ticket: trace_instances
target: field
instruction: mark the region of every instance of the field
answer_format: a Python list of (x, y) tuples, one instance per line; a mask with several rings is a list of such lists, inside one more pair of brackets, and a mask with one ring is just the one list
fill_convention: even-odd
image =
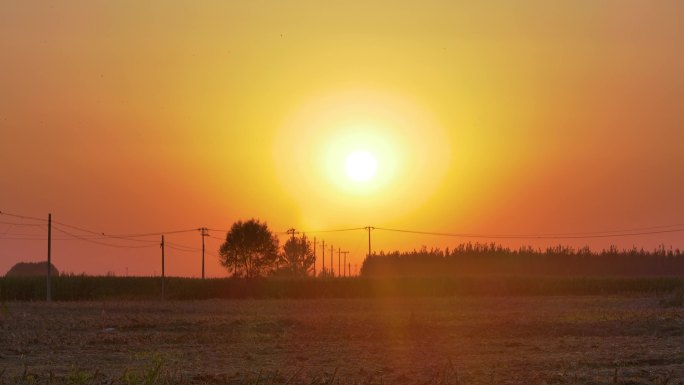
[[(646, 294), (660, 296), (676, 292), (684, 292), (684, 277), (554, 277), (532, 276), (455, 276), (451, 277), (404, 277), (370, 278), (361, 277), (324, 279), (299, 278), (289, 279), (261, 279), (251, 280), (224, 278), (203, 280), (194, 278), (167, 277), (165, 281), (165, 298), (175, 300), (234, 299), (286, 299), (364, 298), (421, 297), (502, 296), (638, 295)], [(156, 300), (161, 298), (161, 279), (157, 277), (59, 276), (52, 279), (52, 298), (59, 301), (134, 300)], [(2, 277), (0, 281), (0, 301), (40, 301), (46, 299), (46, 281), (45, 277), (14, 278)]]
[(279, 299), (180, 301), (15, 302), (4, 303), (0, 315), (0, 383), (149, 384), (231, 383), (240, 384), (300, 383), (439, 384), (684, 384), (684, 309), (678, 296), (642, 295), (612, 296), (456, 296), (436, 298)]

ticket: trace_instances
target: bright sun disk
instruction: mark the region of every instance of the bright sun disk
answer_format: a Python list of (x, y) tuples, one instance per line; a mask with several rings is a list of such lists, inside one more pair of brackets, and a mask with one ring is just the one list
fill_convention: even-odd
[(346, 173), (349, 178), (356, 181), (367, 181), (371, 179), (375, 176), (377, 168), (377, 162), (374, 156), (370, 153), (366, 151), (357, 151), (349, 154), (346, 159), (345, 166)]

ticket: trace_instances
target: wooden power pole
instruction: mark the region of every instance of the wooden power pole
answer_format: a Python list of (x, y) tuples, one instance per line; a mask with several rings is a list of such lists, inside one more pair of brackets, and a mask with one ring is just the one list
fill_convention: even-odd
[(371, 254), (371, 230), (375, 229), (373, 228), (375, 227), (368, 226), (364, 228), (367, 229), (368, 233), (368, 256), (372, 255)]
[(295, 230), (297, 229), (293, 228), (291, 228), (287, 230), (287, 234), (291, 235), (291, 238), (294, 240), (296, 234), (300, 234), (301, 233)]
[(201, 233), (202, 239), (202, 259), (201, 274), (201, 278), (205, 280), (205, 237), (209, 236), (208, 231), (209, 230), (205, 227), (199, 229)]
[(161, 259), (162, 263), (161, 268), (161, 300), (163, 301), (165, 298), (165, 260), (164, 249), (165, 251), (164, 244), (164, 235), (161, 235)]
[(51, 213), (49, 213), (48, 218), (48, 233), (47, 256), (47, 280), (46, 301), (51, 303)]
[(313, 248), (313, 275), (315, 278), (316, 274), (316, 255), (317, 241), (316, 237), (314, 237)]
[[(292, 242), (295, 238), (295, 234), (299, 234), (299, 232), (297, 232), (295, 228), (289, 228), (286, 233), (290, 235), (291, 235)], [(277, 267), (277, 269), (280, 269), (280, 266), (278, 262)], [(295, 246), (294, 242), (293, 242), (293, 246)], [(294, 249), (297, 250), (297, 248)]]
[(344, 256), (344, 262), (343, 266), (344, 268), (344, 272), (343, 276), (346, 277), (348, 276), (347, 261), (347, 254), (349, 254), (349, 251), (343, 251), (341, 252)]

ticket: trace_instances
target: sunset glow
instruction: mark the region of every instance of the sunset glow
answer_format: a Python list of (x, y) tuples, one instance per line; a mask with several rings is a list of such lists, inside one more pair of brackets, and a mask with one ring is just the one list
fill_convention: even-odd
[[(0, 210), (58, 220), (95, 233), (72, 231), (77, 235), (157, 233), (192, 229), (166, 238), (187, 248), (167, 251), (171, 275), (198, 276), (201, 240), (207, 244), (207, 270), (212, 277), (229, 275), (216, 256), (219, 244), (234, 221), (258, 217), (286, 241), (289, 228), (350, 251), (348, 259), (359, 266), (368, 250), (368, 233), (363, 230), (329, 233), (316, 231), (381, 227), (448, 233), (493, 235), (595, 232), (677, 224), (684, 218), (684, 163), (680, 154), (684, 136), (684, 35), (682, 25), (683, 3), (622, 1), (422, 2), (214, 2), (195, 4), (178, 1), (69, 2), (45, 3), (31, 0), (0, 2)], [(70, 272), (158, 275), (159, 237), (142, 238), (149, 242), (108, 240), (117, 246), (102, 245), (56, 231), (55, 252), (58, 268)], [(561, 243), (594, 248), (684, 246), (683, 232), (604, 239), (495, 239), (389, 233), (371, 231), (374, 251), (444, 248), (471, 241), (499, 241), (514, 248), (528, 243), (541, 248)], [(44, 259), (46, 230), (3, 218), (0, 224), (0, 275), (18, 261)], [(196, 229), (216, 229), (203, 238)]]

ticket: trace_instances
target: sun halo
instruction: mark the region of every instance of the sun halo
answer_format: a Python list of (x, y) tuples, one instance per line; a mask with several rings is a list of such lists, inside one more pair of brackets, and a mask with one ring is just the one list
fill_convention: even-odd
[[(289, 195), (307, 218), (335, 217), (336, 223), (355, 223), (361, 218), (394, 218), (414, 209), (433, 193), (437, 184), (442, 181), (448, 162), (448, 139), (441, 134), (441, 128), (433, 118), (409, 97), (370, 90), (348, 90), (320, 95), (307, 101), (284, 120), (274, 139), (274, 161), (281, 183), (279, 187)], [(365, 151), (372, 156), (351, 155)]]

